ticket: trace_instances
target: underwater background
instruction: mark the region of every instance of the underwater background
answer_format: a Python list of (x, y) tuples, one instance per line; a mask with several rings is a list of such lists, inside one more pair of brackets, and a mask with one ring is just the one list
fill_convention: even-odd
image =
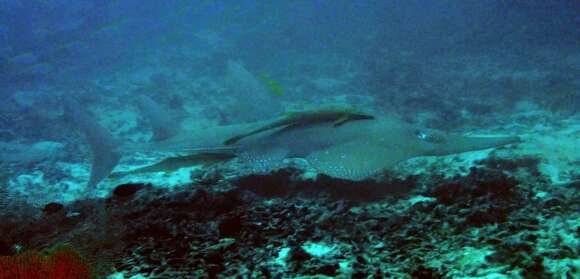
[[(580, 115), (580, 2), (576, 0), (535, 1), (497, 0), (482, 1), (372, 0), (203, 1), (199, 0), (0, 0), (0, 279), (31, 278), (579, 278), (580, 274)], [(396, 125), (386, 121), (379, 141), (392, 141), (395, 147), (416, 141), (432, 147), (459, 136), (518, 136), (518, 140), (483, 148), (451, 147), (448, 152), (408, 150), (402, 155), (392, 150), (372, 149), (378, 138), (364, 123), (397, 118)], [(320, 163), (331, 152), (319, 146), (343, 147), (336, 135), (349, 138), (349, 127), (365, 127), (351, 130), (357, 141), (340, 151), (357, 157), (332, 157), (325, 166)], [(377, 172), (365, 167), (374, 163), (389, 166)], [(241, 145), (223, 143), (232, 136), (240, 136)], [(417, 134), (400, 135), (409, 129)]]

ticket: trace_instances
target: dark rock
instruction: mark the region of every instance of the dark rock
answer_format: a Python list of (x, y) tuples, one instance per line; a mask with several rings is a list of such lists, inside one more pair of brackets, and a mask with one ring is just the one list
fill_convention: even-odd
[(536, 279), (549, 278), (548, 273), (547, 275), (543, 264), (543, 258), (540, 256), (535, 256), (529, 265), (525, 267), (522, 273), (522, 274), (524, 278)]
[(211, 278), (219, 278), (219, 274), (225, 270), (225, 266), (222, 264), (211, 264), (207, 266), (207, 273), (210, 279)]
[(487, 244), (497, 245), (501, 244), (502, 240), (495, 237), (490, 237), (492, 238), (489, 238), (485, 240)]
[(502, 174), (495, 177), (491, 177), (490, 179), (486, 179), (480, 182), (477, 186), (475, 193), (477, 197), (482, 195), (489, 194), (493, 195), (498, 198), (503, 199), (508, 199), (512, 197), (513, 193), (513, 188), (519, 183), (514, 179), (506, 176)]
[(157, 239), (169, 238), (172, 237), (171, 233), (168, 227), (167, 227), (163, 224), (149, 224), (149, 225), (136, 232), (137, 233), (133, 236), (150, 237)]
[[(213, 204), (212, 209), (216, 212), (214, 213), (220, 215), (225, 214), (230, 212), (239, 206), (243, 205), (244, 201), (240, 194), (241, 192), (237, 190), (233, 190), (231, 191), (225, 192), (218, 195), (214, 195), (213, 200)], [(201, 205), (205, 206), (205, 203), (201, 203)]]
[(240, 178), (234, 182), (236, 185), (242, 189), (251, 191), (265, 197), (286, 196), (292, 192), (295, 185), (291, 179), (296, 171), (292, 169), (283, 169), (267, 175), (250, 175)]
[(522, 252), (529, 253), (533, 252), (533, 247), (528, 243), (524, 241), (518, 237), (511, 237), (507, 239), (506, 239), (503, 244), (503, 248), (513, 252)]
[(460, 198), (467, 196), (470, 190), (458, 183), (448, 183), (450, 184), (439, 185), (432, 193), (432, 195), (437, 198), (438, 202), (447, 205), (453, 204)]
[(225, 252), (229, 252), (235, 249), (236, 246), (235, 239), (231, 238), (224, 238), (219, 241), (219, 243), (213, 245), (207, 248), (207, 251), (212, 251), (224, 253)]
[(498, 251), (494, 251), (493, 253), (486, 256), (485, 257), (486, 262), (495, 263), (500, 263), (504, 264), (504, 263), (508, 262), (509, 259), (511, 259), (511, 255), (505, 250), (496, 250)]
[(300, 247), (294, 247), (291, 251), (290, 258), (292, 261), (299, 262), (303, 262), (310, 259), (311, 257), (312, 256), (305, 251), (305, 250)]
[(64, 205), (60, 203), (53, 202), (44, 206), (43, 210), (44, 214), (49, 215), (51, 215), (59, 212), (64, 209)]
[(411, 273), (412, 278), (415, 279), (436, 279), (443, 278), (443, 276), (441, 275), (434, 269), (420, 265)]
[(363, 270), (355, 270), (352, 274), (352, 278), (355, 279), (364, 279), (369, 277), (368, 272), (367, 272)]
[(113, 191), (113, 196), (117, 198), (126, 199), (132, 197), (135, 193), (144, 188), (148, 186), (148, 184), (138, 183), (126, 183), (128, 184), (117, 185)]
[(332, 264), (324, 264), (320, 266), (319, 266), (313, 270), (313, 274), (320, 274), (328, 276), (332, 276), (332, 277), (336, 275), (339, 268), (339, 265), (336, 263)]
[(429, 195), (437, 198), (438, 202), (446, 205), (457, 204), (471, 201), (478, 198), (489, 196), (493, 201), (512, 200), (517, 196), (515, 189), (519, 182), (513, 178), (506, 175), (499, 171), (485, 170), (472, 168), (470, 174), (464, 177), (458, 177), (449, 182), (445, 182), (436, 187)]
[(370, 202), (382, 199), (386, 196), (400, 196), (414, 189), (418, 178), (414, 176), (409, 176), (404, 179), (394, 178), (386, 174), (378, 180), (369, 178), (359, 181), (354, 181), (334, 178), (324, 175), (319, 175), (317, 181), (304, 181), (296, 187), (302, 192), (311, 192), (315, 191), (327, 193), (334, 199), (362, 202)]
[(204, 258), (207, 264), (223, 265), (224, 261), (223, 255), (218, 251), (211, 251), (207, 253)]
[(537, 241), (538, 237), (537, 235), (531, 234), (526, 234), (523, 238), (525, 241), (533, 243)]
[(577, 191), (580, 190), (580, 177), (577, 176), (573, 178), (575, 180), (563, 185), (566, 187), (568, 187)]
[(476, 162), (477, 164), (481, 164), (491, 169), (501, 170), (512, 171), (512, 172), (520, 168), (526, 169), (529, 173), (535, 176), (539, 175), (540, 173), (538, 169), (538, 166), (541, 161), (539, 157), (528, 156), (517, 158), (502, 158), (491, 156), (490, 157)]
[(416, 185), (417, 177), (411, 176), (401, 179), (388, 177), (383, 177), (378, 181), (371, 179), (367, 179), (360, 181), (355, 181), (333, 178), (320, 173), (316, 180), (301, 180), (300, 175), (302, 171), (291, 168), (287, 168), (265, 175), (251, 175), (242, 177), (233, 183), (241, 189), (250, 191), (264, 197), (285, 197), (296, 194), (301, 194), (309, 196), (317, 196), (321, 194), (328, 194), (334, 199), (340, 200), (363, 201), (376, 201), (381, 199), (388, 195), (394, 196), (406, 193), (413, 189)]
[(15, 254), (13, 248), (12, 250), (12, 246), (8, 243), (4, 241), (0, 241), (0, 256), (10, 256)]
[(474, 226), (479, 227), (489, 224), (499, 223), (507, 221), (507, 212), (500, 208), (492, 208), (487, 210), (479, 210), (471, 213), (467, 216), (466, 221), (470, 224)]
[(242, 229), (242, 221), (240, 217), (238, 216), (230, 216), (221, 221), (218, 227), (220, 234), (221, 237), (233, 237), (238, 236)]
[(548, 208), (551, 209), (563, 206), (566, 203), (562, 200), (557, 198), (550, 198), (543, 202), (544, 206), (544, 208)]

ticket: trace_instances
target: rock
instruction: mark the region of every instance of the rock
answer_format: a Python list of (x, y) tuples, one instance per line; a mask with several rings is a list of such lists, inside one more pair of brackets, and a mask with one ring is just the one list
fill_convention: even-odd
[(130, 198), (131, 197), (140, 190), (148, 186), (148, 184), (138, 183), (126, 183), (128, 184), (117, 185), (113, 191), (113, 196), (117, 198), (124, 199)]
[(14, 250), (13, 250), (11, 245), (4, 241), (0, 241), (0, 256), (9, 256), (14, 255)]
[(42, 211), (47, 215), (51, 215), (60, 212), (62, 209), (63, 211), (64, 206), (63, 204), (54, 202), (48, 203), (50, 204), (45, 205)]
[(223, 238), (221, 239), (220, 239), (219, 243), (208, 247), (207, 250), (210, 251), (219, 252), (223, 252), (228, 250), (232, 247), (233, 247), (236, 241), (234, 238)]
[(443, 276), (439, 274), (436, 270), (422, 265), (419, 265), (411, 274), (412, 278), (423, 279), (434, 279), (443, 278)]
[(499, 171), (494, 171), (472, 168), (470, 174), (465, 177), (459, 177), (447, 182), (441, 184), (431, 191), (430, 196), (436, 197), (438, 202), (447, 205), (455, 204), (465, 202), (471, 203), (474, 200), (481, 197), (490, 196), (494, 200), (510, 200), (517, 197), (514, 188), (520, 183), (515, 179), (506, 175)]
[(323, 264), (317, 267), (313, 270), (315, 274), (320, 274), (333, 277), (337, 275), (337, 270), (340, 268), (338, 264), (336, 263), (329, 263), (327, 264)]
[(310, 254), (309, 254), (301, 247), (296, 247), (291, 250), (290, 259), (295, 262), (299, 262), (298, 263), (306, 261), (312, 258)]
[(501, 222), (505, 222), (507, 219), (507, 212), (500, 208), (488, 208), (484, 209), (476, 210), (467, 216), (466, 221), (473, 226), (480, 227), (485, 225), (490, 224)]
[(228, 217), (221, 222), (218, 227), (220, 234), (220, 236), (225, 237), (234, 237), (238, 235), (241, 231), (242, 227), (242, 222), (239, 216), (232, 216)]

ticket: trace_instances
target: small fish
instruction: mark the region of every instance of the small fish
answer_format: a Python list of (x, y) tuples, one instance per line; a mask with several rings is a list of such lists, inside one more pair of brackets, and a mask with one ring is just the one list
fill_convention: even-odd
[(273, 79), (268, 75), (264, 74), (263, 73), (260, 77), (261, 81), (265, 84), (266, 88), (273, 94), (280, 97), (284, 96), (284, 91), (285, 93), (283, 86), (277, 81)]

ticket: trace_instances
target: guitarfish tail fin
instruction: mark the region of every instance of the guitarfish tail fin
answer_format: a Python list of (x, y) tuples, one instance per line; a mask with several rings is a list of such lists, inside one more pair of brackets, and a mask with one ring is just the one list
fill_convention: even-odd
[(116, 150), (118, 144), (113, 138), (109, 131), (103, 127), (86, 111), (81, 108), (80, 104), (73, 100), (68, 99), (64, 101), (64, 108), (65, 118), (74, 125), (75, 128), (83, 134), (92, 152), (92, 162), (90, 178), (87, 187), (87, 191), (93, 190), (97, 184), (108, 176), (119, 162), (121, 156)]

